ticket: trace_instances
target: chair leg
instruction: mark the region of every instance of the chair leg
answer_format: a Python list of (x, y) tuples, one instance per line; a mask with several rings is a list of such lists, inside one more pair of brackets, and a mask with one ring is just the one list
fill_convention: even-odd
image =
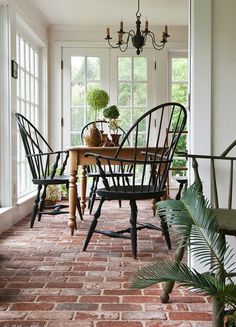
[[(163, 292), (160, 297), (162, 303), (167, 303), (169, 300), (169, 294), (172, 292), (175, 282), (171, 281), (167, 282), (166, 281), (163, 285)], [(181, 262), (183, 258), (185, 249), (186, 247), (187, 240), (184, 238), (182, 238), (181, 242), (180, 242), (176, 251), (175, 258), (177, 261)]]
[(130, 200), (131, 213), (130, 220), (130, 225), (131, 225), (130, 229), (131, 241), (132, 251), (134, 259), (138, 258), (137, 257), (137, 229), (136, 225), (137, 221), (137, 211), (138, 213), (136, 202), (135, 200)]
[(97, 225), (97, 221), (101, 214), (101, 209), (103, 204), (105, 200), (105, 198), (101, 198), (97, 209), (94, 215), (93, 221), (92, 221), (88, 231), (86, 239), (83, 247), (83, 251), (86, 251), (87, 247), (94, 232)]
[(89, 198), (88, 205), (88, 209), (90, 209), (91, 205), (91, 200), (93, 192), (95, 181), (95, 176), (92, 180), (92, 184), (90, 189)]
[[(43, 193), (42, 193), (39, 205), (39, 211), (42, 212), (43, 212), (44, 208), (44, 203), (46, 196), (46, 190), (47, 186), (45, 184), (43, 191)], [(38, 217), (38, 221), (41, 221), (42, 213), (39, 213)]]
[[(120, 179), (118, 175), (117, 178), (117, 185), (120, 186)], [(120, 209), (122, 205), (122, 201), (120, 200), (118, 200), (119, 206)]]
[(90, 207), (89, 214), (91, 214), (93, 209), (94, 204), (96, 197), (96, 192), (99, 180), (99, 177), (94, 178), (95, 180), (93, 191), (91, 197)]
[(163, 233), (164, 236), (169, 250), (171, 250), (172, 246), (171, 248), (171, 242), (170, 238), (168, 225), (164, 218), (164, 217), (159, 214), (160, 219), (161, 223), (161, 225)]
[(76, 206), (81, 220), (83, 220), (83, 217), (81, 208), (80, 204), (80, 200), (77, 196), (77, 199)]
[(38, 190), (35, 200), (32, 213), (31, 218), (31, 220), (30, 227), (33, 228), (35, 220), (38, 210), (38, 206), (40, 198), (40, 194), (42, 187), (42, 185), (38, 185)]

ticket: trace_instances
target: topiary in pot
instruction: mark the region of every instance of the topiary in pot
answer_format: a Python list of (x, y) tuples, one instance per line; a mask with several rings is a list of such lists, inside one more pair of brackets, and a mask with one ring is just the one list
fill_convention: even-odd
[[(118, 120), (119, 114), (120, 116), (119, 110), (116, 105), (113, 105), (103, 110), (103, 117), (109, 119), (109, 123), (108, 126), (111, 131), (113, 131), (113, 134), (111, 133), (112, 142), (116, 145), (118, 145), (119, 137), (117, 136), (118, 126)], [(114, 135), (115, 134), (117, 135)]]
[(103, 110), (103, 114), (104, 118), (113, 119), (117, 119), (119, 116), (120, 115), (119, 110), (116, 105), (111, 105), (113, 106), (108, 107)]
[[(94, 88), (96, 89), (91, 89), (87, 94), (87, 102), (90, 107), (94, 112), (95, 121), (96, 122), (97, 117), (97, 113), (106, 107), (108, 103), (109, 99), (109, 97), (106, 91), (100, 89)], [(91, 127), (87, 132), (84, 138), (85, 142), (88, 146), (99, 146), (101, 143), (102, 139), (101, 132), (97, 129), (96, 124), (95, 122)]]
[(97, 113), (106, 107), (109, 101), (109, 96), (106, 91), (102, 90), (103, 89), (93, 88), (95, 89), (90, 89), (87, 94), (87, 102), (91, 109), (94, 111), (95, 115), (95, 122), (97, 118)]

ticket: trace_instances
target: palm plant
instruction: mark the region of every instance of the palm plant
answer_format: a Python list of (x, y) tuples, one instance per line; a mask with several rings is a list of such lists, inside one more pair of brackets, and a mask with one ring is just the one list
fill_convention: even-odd
[(132, 276), (131, 281), (131, 287), (136, 288), (144, 288), (157, 283), (166, 282), (176, 282), (193, 290), (204, 294), (213, 298), (213, 310), (212, 327), (224, 327), (225, 306), (230, 307), (234, 312), (236, 309), (236, 286), (230, 276), (234, 267), (232, 267), (232, 261), (233, 253), (227, 244), (224, 237), (220, 232), (218, 224), (213, 212), (208, 201), (203, 197), (201, 183), (197, 182), (188, 188), (180, 200), (170, 200), (157, 202), (157, 206), (161, 217), (165, 217), (166, 221), (173, 226), (178, 237), (179, 241), (179, 246), (185, 247), (188, 242), (190, 254), (197, 259), (208, 271), (204, 273), (200, 273), (179, 260), (159, 261), (143, 267)]

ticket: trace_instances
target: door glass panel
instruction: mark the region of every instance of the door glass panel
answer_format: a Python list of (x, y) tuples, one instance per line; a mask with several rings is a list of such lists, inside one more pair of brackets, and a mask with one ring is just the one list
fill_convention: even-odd
[(147, 103), (147, 84), (145, 83), (134, 83), (134, 106), (140, 106), (145, 107)]
[(97, 80), (98, 82), (100, 79), (100, 59), (97, 57), (88, 57), (87, 60), (87, 79), (93, 81)]
[(88, 122), (94, 119), (94, 112), (91, 112), (88, 107), (86, 101), (86, 95), (89, 89), (94, 88), (101, 88), (101, 74), (100, 59), (99, 57), (81, 56), (70, 56), (70, 96), (71, 94), (70, 103), (70, 145), (77, 146), (82, 144), (81, 137), (81, 132), (84, 125)]
[(76, 57), (72, 56), (71, 59), (71, 80), (73, 81), (82, 82), (83, 84), (85, 77), (85, 58), (83, 57)]
[(120, 81), (124, 81), (131, 80), (132, 76), (132, 62), (130, 57), (119, 57), (118, 60), (118, 80)]
[(131, 106), (132, 92), (132, 87), (131, 83), (119, 83), (118, 96), (118, 105), (121, 107), (129, 107)]
[(71, 102), (72, 106), (84, 106), (85, 98), (85, 89), (83, 84), (79, 83), (72, 83), (72, 88), (71, 93), (72, 91), (71, 98)]
[(146, 58), (142, 57), (134, 57), (134, 80), (141, 81), (146, 81), (147, 79), (147, 62)]
[[(118, 88), (118, 106), (120, 110), (120, 115), (119, 119), (121, 127), (122, 127), (127, 131), (134, 123), (147, 109), (147, 57), (135, 57), (131, 56), (129, 57), (118, 57), (118, 78), (117, 82)], [(142, 128), (144, 134), (140, 136), (143, 139), (145, 139), (146, 127), (145, 122)], [(133, 143), (133, 140), (130, 140), (131, 144)], [(134, 134), (130, 137), (133, 138)]]

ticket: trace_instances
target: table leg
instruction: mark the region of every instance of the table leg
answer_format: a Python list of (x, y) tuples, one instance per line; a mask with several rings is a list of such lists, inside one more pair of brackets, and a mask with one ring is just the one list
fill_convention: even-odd
[(82, 166), (81, 173), (81, 177), (80, 175), (81, 181), (81, 207), (82, 213), (83, 215), (86, 207), (86, 196), (87, 180), (87, 171), (86, 166)]
[(75, 213), (76, 211), (77, 193), (77, 169), (72, 168), (70, 169), (69, 188), (69, 219), (68, 226), (70, 227), (71, 231), (71, 236), (72, 234), (73, 236), (75, 228), (77, 231), (76, 217)]

